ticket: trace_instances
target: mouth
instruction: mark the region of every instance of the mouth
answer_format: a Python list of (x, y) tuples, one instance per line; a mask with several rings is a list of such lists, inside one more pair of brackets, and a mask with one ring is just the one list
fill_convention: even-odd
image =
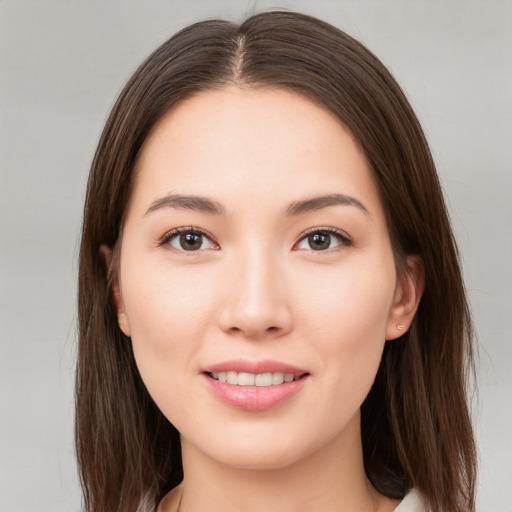
[(225, 404), (231, 407), (248, 411), (265, 411), (276, 407), (300, 393), (310, 380), (311, 376), (310, 372), (290, 365), (273, 361), (254, 362), (242, 360), (235, 360), (222, 363), (205, 368), (201, 372), (205, 383), (212, 393)]

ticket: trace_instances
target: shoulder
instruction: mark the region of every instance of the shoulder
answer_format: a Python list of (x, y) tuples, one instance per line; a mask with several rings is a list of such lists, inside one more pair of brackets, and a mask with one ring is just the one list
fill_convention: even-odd
[(394, 512), (429, 512), (422, 499), (419, 493), (415, 489), (411, 489), (406, 495), (400, 504), (395, 510)]

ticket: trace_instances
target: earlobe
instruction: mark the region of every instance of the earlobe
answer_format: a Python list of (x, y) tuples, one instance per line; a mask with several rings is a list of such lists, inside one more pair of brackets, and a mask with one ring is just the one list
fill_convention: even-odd
[(126, 336), (131, 337), (131, 330), (129, 320), (125, 310), (124, 302), (122, 296), (119, 286), (118, 280), (116, 278), (112, 285), (112, 292), (117, 312), (118, 324), (121, 330)]
[(424, 265), (422, 259), (418, 256), (407, 256), (406, 261), (407, 269), (399, 279), (397, 285), (393, 305), (389, 314), (386, 332), (386, 339), (391, 340), (395, 339), (403, 335), (409, 329), (418, 308), (425, 286)]
[[(118, 324), (122, 332), (129, 337), (131, 336), (131, 330), (128, 318), (126, 314), (124, 303), (121, 292), (118, 279), (116, 276), (112, 281), (111, 288), (112, 296), (116, 308), (118, 320)], [(111, 273), (111, 268), (113, 256), (112, 251), (108, 246), (102, 245), (99, 250), (105, 261), (107, 269), (107, 273)]]

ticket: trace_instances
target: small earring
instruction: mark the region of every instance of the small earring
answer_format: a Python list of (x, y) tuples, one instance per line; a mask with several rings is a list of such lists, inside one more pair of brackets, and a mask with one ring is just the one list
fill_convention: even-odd
[(401, 324), (397, 326), (398, 331), (399, 330), (403, 330), (404, 329), (404, 325), (401, 325)]

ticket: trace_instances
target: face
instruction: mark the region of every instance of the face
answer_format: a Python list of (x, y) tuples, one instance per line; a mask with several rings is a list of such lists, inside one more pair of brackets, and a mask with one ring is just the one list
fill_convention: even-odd
[(398, 281), (384, 213), (372, 175), (362, 154), (349, 133), (332, 114), (299, 95), (280, 90), (225, 89), (200, 93), (171, 110), (159, 121), (145, 143), (137, 165), (133, 191), (124, 226), (116, 291), (120, 327), (132, 340), (136, 361), (143, 379), (156, 404), (180, 432), (184, 443), (216, 460), (239, 467), (274, 468), (291, 464), (336, 442), (352, 446), (359, 436), (359, 409), (374, 380), (386, 339), (397, 338), (407, 328), (414, 312), (414, 299), (406, 280)]

